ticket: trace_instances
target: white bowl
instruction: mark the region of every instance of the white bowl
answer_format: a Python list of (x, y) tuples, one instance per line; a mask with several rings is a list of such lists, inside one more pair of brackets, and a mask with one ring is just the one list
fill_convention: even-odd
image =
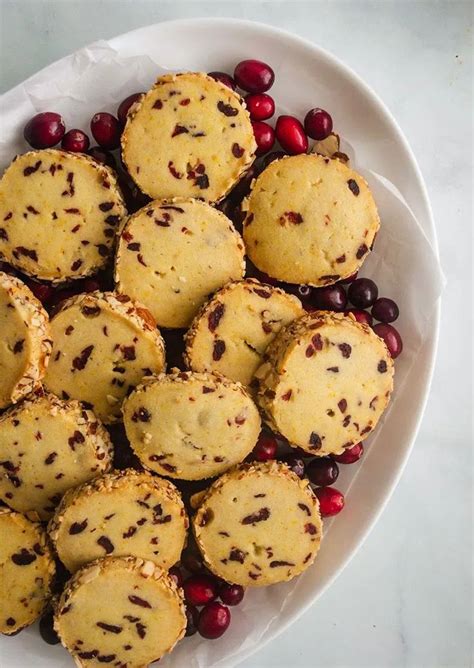
[[(237, 61), (250, 57), (270, 62), (276, 73), (276, 81), (272, 91), (280, 109), (302, 117), (310, 107), (319, 106), (328, 109), (335, 121), (335, 130), (340, 133), (355, 156), (357, 165), (382, 175), (395, 185), (408, 207), (373, 181), (374, 174), (366, 174), (379, 198), (383, 228), (375, 249), (380, 248), (377, 261), (368, 261), (364, 274), (376, 277), (385, 293), (398, 299), (402, 314), (398, 324), (405, 340), (405, 353), (396, 361), (396, 388), (392, 404), (360, 464), (343, 468), (337, 486), (346, 493), (346, 509), (334, 520), (327, 523), (322, 549), (314, 565), (301, 577), (284, 585), (248, 592), (242, 606), (232, 609), (233, 623), (223, 639), (211, 643), (195, 637), (182, 642), (170, 656), (159, 663), (164, 666), (233, 666), (283, 631), (315, 601), (349, 562), (376, 522), (397, 484), (414, 442), (427, 399), (436, 352), (439, 317), (439, 294), (442, 282), (438, 266), (436, 235), (425, 186), (414, 156), (398, 125), (384, 105), (360, 78), (326, 51), (296, 36), (263, 24), (227, 19), (193, 19), (168, 22), (145, 27), (112, 39), (109, 43), (131, 65), (133, 57), (147, 55), (163, 68), (174, 70), (222, 70), (232, 72)], [(4, 132), (19, 131), (31, 112), (31, 103), (38, 111), (46, 109), (42, 100), (42, 83), (46, 78), (56, 88), (53, 97), (58, 105), (49, 109), (62, 111), (63, 77), (79, 68), (85, 53), (81, 52), (50, 65), (26, 82), (28, 89), (39, 93), (23, 102), (23, 88), (17, 87), (3, 96)], [(59, 647), (50, 647), (43, 643), (35, 627), (25, 630), (16, 638), (1, 638), (0, 650), (5, 668), (34, 665), (38, 668), (71, 665), (71, 658)], [(1, 159), (6, 163), (6, 151), (25, 150), (20, 140), (11, 141), (4, 133), (0, 143)], [(119, 91), (117, 100), (142, 87), (131, 83), (128, 88)], [(427, 301), (420, 287), (434, 283)], [(68, 81), (69, 88), (80, 87), (81, 81)], [(18, 114), (12, 122), (12, 105), (18, 105)], [(397, 249), (397, 259), (391, 255), (393, 242)], [(82, 126), (87, 127), (88, 117), (83, 117)], [(400, 266), (400, 276), (392, 270)], [(114, 79), (107, 83), (113, 89)]]

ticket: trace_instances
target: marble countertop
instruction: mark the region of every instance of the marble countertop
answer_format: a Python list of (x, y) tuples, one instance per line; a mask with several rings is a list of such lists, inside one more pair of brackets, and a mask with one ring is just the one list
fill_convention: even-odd
[(246, 668), (289, 668), (321, 666), (328, 668), (467, 668), (472, 665), (473, 612), (472, 607), (472, 310), (465, 314), (472, 304), (472, 2), (360, 1), (349, 2), (251, 1), (202, 2), (127, 0), (0, 0), (0, 92), (8, 89), (43, 66), (96, 39), (113, 36), (148, 23), (194, 16), (225, 16), (262, 21), (293, 31), (330, 50), (354, 69), (379, 94), (396, 117), (415, 152), (427, 184), (436, 222), (442, 263), (448, 282), (443, 301), (439, 355), (430, 399), (413, 453), (394, 496), (365, 544), (328, 592), (288, 631), (242, 664)]

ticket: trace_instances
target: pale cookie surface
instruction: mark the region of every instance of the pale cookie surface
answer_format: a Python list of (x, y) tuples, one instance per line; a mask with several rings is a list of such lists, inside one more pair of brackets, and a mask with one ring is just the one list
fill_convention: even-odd
[(12, 634), (35, 621), (42, 613), (50, 597), (50, 587), (55, 571), (53, 556), (47, 544), (46, 533), (40, 525), (32, 522), (19, 513), (0, 507), (0, 633)]
[(193, 520), (193, 528), (198, 546), (212, 572), (229, 582), (246, 586), (263, 586), (289, 580), (304, 571), (313, 561), (318, 551), (322, 535), (322, 523), (319, 510), (319, 504), (307, 481), (299, 478), (285, 465), (274, 461), (270, 463), (241, 465), (216, 481), (208, 490)]
[(253, 279), (247, 279), (226, 286), (212, 297), (197, 315), (186, 336), (186, 350), (185, 357), (187, 365), (195, 371), (216, 371), (245, 385), (249, 385), (255, 372), (262, 362), (263, 353), (280, 329), (304, 312), (298, 299), (277, 288), (262, 284)]
[(74, 154), (63, 151), (49, 149), (40, 151), (33, 151), (17, 157), (8, 168), (0, 181), (0, 257), (27, 274), (42, 279), (56, 282), (88, 276), (103, 267), (112, 252), (116, 228), (126, 213), (122, 197), (112, 170), (83, 154)]
[(61, 309), (53, 318), (51, 322), (53, 349), (49, 367), (44, 382), (49, 389), (60, 397), (78, 399), (93, 410), (104, 423), (112, 423), (121, 420), (121, 404), (129, 389), (137, 385), (145, 375), (162, 372), (165, 364), (163, 340), (150, 313), (127, 296), (114, 293), (103, 293), (96, 292), (77, 296), (64, 303)]
[(33, 519), (45, 520), (51, 517), (63, 494), (69, 489), (100, 475), (111, 468), (112, 444), (107, 432), (91, 411), (85, 409), (76, 401), (62, 401), (52, 394), (39, 390), (0, 416), (0, 498), (14, 509), (27, 514)]
[(241, 384), (229, 380), (219, 375), (204, 373), (179, 372), (174, 373), (147, 381), (133, 392), (124, 404), (124, 424), (132, 447), (144, 465), (158, 474), (180, 479), (195, 480), (216, 476), (243, 460), (255, 446), (260, 430), (260, 418), (257, 408)]
[(44, 375), (51, 351), (51, 338), (48, 315), (40, 303), (21, 280), (0, 271), (0, 410), (16, 402), (35, 388)]
[(147, 473), (130, 470), (122, 472), (107, 474), (66, 494), (49, 525), (49, 533), (61, 560), (72, 573), (86, 563), (105, 556), (133, 556), (152, 561), (167, 570), (179, 560), (185, 541), (188, 522), (183, 503), (177, 490), (170, 482)]
[(351, 275), (359, 269), (371, 248), (380, 223), (376, 206), (367, 184), (363, 177), (339, 161), (316, 155), (305, 154), (286, 158), (272, 162), (257, 179), (248, 198), (242, 207), (248, 211), (244, 223), (244, 239), (249, 257), (260, 270), (275, 278), (292, 283), (320, 286), (333, 283)]
[(292, 443), (315, 455), (338, 454), (365, 438), (372, 432), (388, 403), (393, 387), (394, 364), (384, 343), (367, 325), (357, 323), (352, 316), (321, 311), (303, 316), (281, 331), (267, 351), (266, 361), (255, 374), (259, 384), (257, 400), (269, 425)]
[(122, 135), (122, 155), (130, 174), (142, 191), (154, 198), (167, 198), (177, 196), (201, 198), (212, 203), (223, 197), (252, 163), (256, 147), (249, 115), (239, 96), (229, 88), (202, 73), (168, 74), (159, 78), (153, 88), (131, 109), (125, 129)]
[(115, 272), (118, 290), (142, 302), (150, 311), (160, 326), (171, 328), (187, 327), (198, 310), (211, 294), (230, 281), (241, 278), (245, 270), (243, 241), (228, 218), (218, 210), (203, 202), (191, 199), (177, 199), (168, 201), (154, 201), (129, 218), (119, 240)]
[(55, 627), (63, 645), (72, 653), (77, 666), (92, 667), (106, 665), (131, 668), (144, 668), (171, 650), (184, 635), (186, 624), (185, 608), (181, 592), (167, 573), (150, 561), (130, 557), (101, 559), (83, 567), (67, 584), (56, 610)]

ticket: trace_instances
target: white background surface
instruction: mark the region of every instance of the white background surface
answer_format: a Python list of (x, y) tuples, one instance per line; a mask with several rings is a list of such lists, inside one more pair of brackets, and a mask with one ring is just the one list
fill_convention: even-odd
[(259, 20), (290, 30), (324, 47), (346, 62), (374, 88), (396, 117), (413, 148), (427, 183), (437, 226), (442, 262), (448, 281), (443, 307), (439, 357), (429, 404), (414, 451), (399, 486), (380, 521), (361, 550), (330, 590), (286, 633), (243, 664), (246, 668), (289, 667), (386, 668), (466, 668), (472, 665), (473, 612), (472, 607), (472, 227), (472, 2), (233, 2), (172, 2), (132, 0), (43, 0), (0, 2), (0, 92), (6, 90), (43, 66), (92, 41), (166, 19), (214, 15)]

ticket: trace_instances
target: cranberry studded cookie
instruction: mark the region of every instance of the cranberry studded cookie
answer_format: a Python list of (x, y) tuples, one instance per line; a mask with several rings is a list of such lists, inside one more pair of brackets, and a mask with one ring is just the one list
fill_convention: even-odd
[(0, 349), (0, 410), (16, 402), (35, 388), (44, 375), (52, 347), (48, 315), (40, 303), (21, 280), (0, 271), (0, 330), (1, 334)]
[(243, 464), (220, 478), (209, 488), (193, 520), (193, 528), (197, 544), (208, 566), (213, 573), (229, 582), (246, 586), (263, 586), (289, 580), (301, 573), (313, 562), (318, 551), (322, 535), (322, 523), (319, 510), (319, 504), (307, 480), (301, 480), (285, 464), (274, 462)]
[(378, 212), (370, 190), (363, 177), (340, 161), (313, 154), (304, 154), (273, 161), (256, 180), (249, 196), (242, 206), (247, 211), (244, 223), (244, 238), (249, 258), (260, 270), (277, 279), (291, 283), (320, 286), (334, 283), (353, 274), (359, 269), (371, 248), (380, 225)]
[(124, 403), (124, 424), (132, 447), (144, 466), (161, 475), (180, 479), (195, 480), (217, 476), (244, 459), (254, 447), (260, 431), (260, 418), (257, 408), (241, 384), (218, 375), (206, 373), (180, 372), (176, 370), (171, 374), (148, 380), (134, 391)]
[(143, 668), (172, 650), (176, 643), (184, 636), (186, 627), (186, 615), (182, 594), (171, 577), (152, 562), (132, 557), (99, 559), (78, 571), (67, 584), (57, 607), (55, 619), (55, 628), (65, 648), (69, 650), (78, 666), (88, 667), (107, 665), (131, 668)]
[(80, 295), (64, 302), (61, 308), (51, 321), (53, 348), (50, 365), (44, 381), (46, 386), (57, 395), (67, 399), (71, 397), (79, 400), (89, 407), (107, 424), (119, 421), (121, 417), (121, 404), (130, 389), (138, 384), (144, 376), (162, 372), (165, 366), (164, 343), (151, 314), (143, 307), (125, 295), (109, 292), (103, 293), (96, 292)]
[(207, 300), (208, 296), (230, 281), (242, 278), (245, 272), (244, 247), (242, 239), (226, 216), (206, 203), (193, 199), (177, 199), (168, 201), (154, 201), (129, 218), (120, 236), (115, 269), (118, 290), (142, 302), (150, 311), (160, 326), (171, 328), (183, 328), (188, 326), (201, 305)]
[(228, 192), (252, 163), (256, 147), (250, 117), (239, 95), (221, 83), (201, 73), (167, 74), (159, 78), (153, 88), (137, 102), (130, 111), (125, 129), (122, 135), (122, 156), (130, 174), (140, 189), (154, 199), (178, 196), (200, 198), (210, 202), (218, 201)]
[(368, 436), (374, 429), (389, 401), (393, 386), (394, 364), (385, 343), (367, 325), (356, 322), (352, 316), (320, 311), (305, 315), (292, 323), (277, 336), (267, 351), (266, 360), (255, 375), (259, 385), (257, 399), (267, 422), (293, 445), (298, 446), (313, 455), (340, 454)]
[(261, 365), (263, 353), (281, 328), (304, 313), (302, 306), (297, 298), (286, 293), (281, 289), (262, 284), (253, 278), (228, 284), (208, 301), (195, 318), (186, 336), (186, 351), (185, 356), (187, 365), (195, 371), (216, 371), (236, 381), (249, 385), (256, 370)]
[(76, 401), (63, 401), (50, 393), (39, 390), (0, 416), (0, 499), (16, 510), (25, 513), (33, 519), (45, 520), (51, 517), (63, 494), (68, 490), (109, 470), (112, 465), (112, 444), (107, 432), (91, 411), (85, 409)]
[(188, 522), (183, 503), (177, 489), (168, 481), (145, 472), (126, 470), (105, 475), (68, 492), (64, 497), (49, 525), (49, 533), (61, 560), (70, 572), (74, 572), (86, 563), (105, 556), (133, 556), (152, 561), (166, 570), (178, 561), (185, 542)]
[(6, 170), (0, 182), (0, 257), (28, 275), (57, 283), (70, 279), (76, 279), (93, 274), (105, 265), (113, 249), (116, 230), (126, 212), (121, 194), (114, 173), (107, 167), (83, 154), (74, 154), (59, 150), (50, 149), (30, 152), (16, 158)]
[(51, 596), (50, 588), (55, 572), (54, 559), (47, 542), (46, 532), (39, 524), (32, 522), (22, 515), (7, 508), (0, 508), (0, 633), (10, 635), (33, 623), (42, 613)]

